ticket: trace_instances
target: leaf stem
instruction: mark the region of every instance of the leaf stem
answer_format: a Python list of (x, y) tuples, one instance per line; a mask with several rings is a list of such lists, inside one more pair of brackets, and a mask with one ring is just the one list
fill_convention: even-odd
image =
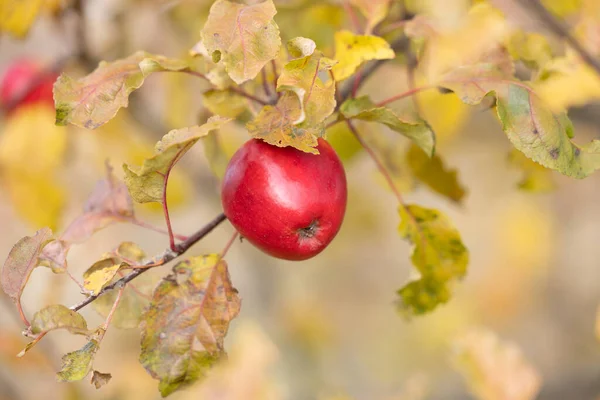
[(106, 331), (112, 320), (115, 312), (121, 300), (124, 291), (126, 286), (126, 284), (121, 284), (119, 291), (111, 309), (103, 325), (103, 329)]
[(30, 328), (31, 324), (30, 323), (25, 315), (22, 305), (20, 300), (18, 300), (16, 304), (19, 314), (19, 316), (23, 322), (25, 324), (26, 328)]
[(267, 80), (266, 67), (263, 67), (261, 70), (261, 74), (263, 89), (264, 92), (266, 97), (269, 98), (272, 96), (268, 81)]
[[(160, 233), (168, 235), (168, 231), (161, 228), (148, 223), (137, 219), (138, 218), (130, 218), (129, 222), (137, 226)], [(174, 238), (178, 239), (179, 240), (186, 240), (188, 236), (173, 233)]]
[(389, 98), (381, 101), (376, 104), (377, 107), (381, 107), (393, 102), (413, 95), (417, 93), (426, 90), (435, 88), (432, 86), (422, 86), (424, 87), (420, 87), (412, 88), (407, 91)]
[[(256, 102), (262, 105), (268, 105), (268, 102), (257, 97), (245, 91), (240, 87), (233, 87), (233, 86), (226, 89), (227, 90), (236, 93), (240, 95)], [(210, 81), (206, 75), (199, 72), (188, 69), (177, 71), (184, 73), (195, 76), (210, 82)]]
[(350, 120), (345, 120), (350, 130), (357, 140), (361, 145), (367, 152), (373, 160), (377, 167), (384, 177), (401, 205), (405, 208), (405, 203), (402, 196), (400, 192), (395, 185), (391, 176), (377, 156), (374, 150), (367, 144), (359, 133), (356, 129), (353, 124)]
[(277, 96), (278, 99), (281, 95), (281, 93), (277, 91), (277, 81), (279, 77), (279, 75), (277, 69), (277, 65), (275, 59), (272, 59), (271, 62), (274, 78), (273, 83), (273, 89)]
[(167, 189), (168, 179), (170, 174), (171, 168), (166, 171), (164, 178), (164, 182), (162, 198), (162, 206), (165, 220), (167, 227), (168, 232), (170, 249), (174, 251), (176, 247), (175, 243), (175, 239), (172, 228), (167, 201)]
[(358, 32), (362, 32), (362, 28), (357, 16), (352, 7), (347, 0), (343, 0), (342, 4), (346, 12), (350, 18), (352, 24), (355, 31)]
[(220, 258), (224, 258), (227, 253), (235, 240), (238, 236), (240, 234), (236, 231), (229, 240), (223, 250), (222, 250), (220, 254)]
[(90, 296), (77, 304), (70, 307), (70, 310), (77, 311), (88, 305), (109, 291), (119, 287), (128, 283), (146, 271), (150, 270), (153, 267), (166, 264), (184, 253), (195, 244), (206, 236), (211, 232), (219, 225), (226, 220), (226, 216), (221, 213), (198, 231), (192, 235), (186, 240), (176, 245), (176, 250), (168, 249), (161, 255), (151, 260), (144, 265), (148, 268), (137, 268), (117, 281), (103, 288), (98, 294)]

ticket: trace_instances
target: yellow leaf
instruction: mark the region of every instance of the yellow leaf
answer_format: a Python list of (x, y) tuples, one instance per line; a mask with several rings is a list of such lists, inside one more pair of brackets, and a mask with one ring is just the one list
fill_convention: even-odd
[(93, 264), (89, 269), (84, 272), (83, 276), (84, 280), (83, 285), (86, 289), (90, 291), (92, 295), (96, 295), (115, 277), (117, 273), (122, 267), (127, 265), (114, 258), (110, 257), (109, 258), (105, 258)]
[(262, 139), (268, 143), (280, 147), (291, 146), (308, 153), (319, 154), (316, 149), (317, 143), (317, 138), (321, 135), (322, 129), (309, 127), (303, 128), (294, 124), (302, 116), (302, 109), (298, 96), (290, 91), (286, 91), (279, 99), (275, 106), (265, 106), (254, 120), (249, 122), (246, 126), (251, 136), (255, 138)]
[(50, 226), (54, 230), (58, 224), (66, 196), (65, 189), (56, 176), (64, 160), (67, 143), (67, 130), (54, 125), (53, 111), (45, 105), (30, 105), (18, 109), (6, 122), (0, 140), (0, 178), (3, 182), (6, 192), (20, 215), (37, 228), (44, 226)]
[(428, 209), (415, 205), (400, 205), (399, 212), (401, 220), (398, 230), (401, 236), (409, 241), (414, 245), (411, 257), (412, 262), (419, 274), (418, 279), (411, 281), (398, 291), (400, 297), (399, 306), (401, 311), (411, 314), (423, 314), (431, 311), (439, 305), (447, 302), (451, 297), (450, 284), (455, 280), (461, 278), (465, 275), (469, 258), (469, 254), (462, 241), (460, 235), (448, 217), (434, 209)]
[(209, 90), (203, 93), (203, 105), (211, 112), (216, 115), (223, 116), (221, 117), (235, 118), (248, 109), (248, 100), (240, 95), (228, 90)]
[(539, 374), (524, 357), (519, 348), (512, 343), (502, 341), (492, 332), (485, 330), (477, 330), (473, 329), (454, 341), (452, 360), (455, 367), (464, 377), (471, 393), (479, 400), (532, 400), (536, 398), (541, 386), (541, 378)]
[(239, 84), (256, 77), (265, 64), (277, 56), (281, 43), (278, 27), (273, 18), (277, 12), (272, 0), (266, 0), (260, 3), (249, 5), (231, 2), (226, 0), (217, 0), (211, 7), (208, 19), (201, 33), (204, 45), (215, 62), (221, 62), (225, 67), (230, 77)]
[(364, 61), (374, 60), (391, 59), (395, 57), (395, 53), (384, 39), (376, 36), (364, 35), (356, 35), (349, 31), (343, 30), (335, 33), (335, 54), (334, 59), (339, 62), (333, 68), (333, 73), (336, 80), (339, 81), (346, 79), (351, 76)]
[(565, 17), (572, 14), (576, 13), (580, 9), (582, 4), (582, 0), (541, 0), (542, 4), (554, 14), (560, 17)]
[(375, 26), (381, 22), (387, 15), (390, 3), (390, 0), (350, 0), (350, 3), (357, 7), (367, 20), (367, 25), (365, 29), (366, 33), (370, 34)]
[(552, 171), (533, 161), (526, 157), (522, 153), (515, 149), (513, 149), (509, 154), (509, 163), (523, 171), (523, 178), (518, 182), (518, 187), (523, 190), (536, 193), (544, 193), (556, 189), (556, 184), (552, 176)]
[(553, 111), (561, 111), (573, 106), (583, 105), (600, 98), (600, 78), (592, 68), (582, 62), (563, 59), (555, 59), (547, 68), (547, 72), (555, 70), (549, 77), (541, 81), (535, 83), (536, 92)]
[[(327, 141), (335, 150), (342, 161), (347, 161), (351, 159), (363, 149), (361, 145), (351, 132), (346, 124), (342, 123), (338, 123), (327, 130)], [(361, 129), (358, 125), (357, 129)]]
[(479, 59), (486, 53), (492, 51), (500, 45), (510, 30), (502, 14), (487, 3), (475, 4), (470, 10), (468, 14), (460, 24), (450, 27), (445, 27), (439, 22), (425, 16), (411, 20), (406, 27), (407, 34), (413, 37), (425, 37), (427, 45), (421, 59), (419, 70), (422, 71), (428, 82), (436, 82), (442, 74), (457, 67), (470, 64)]
[(38, 15), (44, 3), (44, 0), (0, 0), (0, 32), (6, 32), (16, 37), (21, 38), (25, 36)]
[(538, 33), (532, 33), (521, 31), (520, 30), (513, 33), (509, 38), (507, 42), (507, 48), (513, 59), (517, 60), (521, 60), (527, 65), (534, 68), (538, 68), (543, 67), (546, 63), (552, 59), (552, 50), (545, 36)]

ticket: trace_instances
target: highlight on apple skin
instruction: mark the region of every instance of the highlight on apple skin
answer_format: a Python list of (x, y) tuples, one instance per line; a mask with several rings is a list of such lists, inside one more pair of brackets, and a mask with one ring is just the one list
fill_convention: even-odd
[(339, 231), (345, 214), (347, 199), (347, 183), (343, 166), (334, 149), (323, 139), (318, 138), (318, 155), (303, 152), (292, 147), (277, 147), (257, 139), (250, 139), (234, 154), (226, 170), (221, 190), (224, 213), (232, 224), (245, 239), (266, 253), (278, 258), (289, 260), (306, 260), (322, 252), (331, 242)]

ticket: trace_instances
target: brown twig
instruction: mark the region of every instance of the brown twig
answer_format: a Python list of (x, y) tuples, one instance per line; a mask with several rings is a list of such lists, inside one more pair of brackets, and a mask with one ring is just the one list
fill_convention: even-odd
[(546, 26), (556, 35), (562, 38), (579, 54), (582, 59), (600, 75), (600, 60), (597, 59), (585, 49), (581, 43), (571, 35), (566, 27), (551, 13), (547, 10), (539, 0), (521, 0), (522, 4), (526, 7), (528, 7), (538, 15)]
[(109, 291), (127, 284), (145, 272), (151, 269), (150, 264), (153, 267), (166, 264), (184, 253), (195, 244), (207, 235), (226, 219), (225, 215), (221, 213), (206, 225), (183, 242), (176, 245), (176, 250), (167, 249), (163, 254), (145, 264), (148, 268), (137, 268), (122, 278), (102, 289), (98, 294), (90, 296), (84, 300), (70, 307), (71, 310), (78, 311)]

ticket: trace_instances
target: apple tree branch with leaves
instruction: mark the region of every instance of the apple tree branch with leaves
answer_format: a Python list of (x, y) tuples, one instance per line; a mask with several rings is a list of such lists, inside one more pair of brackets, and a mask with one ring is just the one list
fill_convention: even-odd
[[(600, 140), (583, 143), (574, 141), (574, 129), (563, 106), (546, 101), (547, 76), (564, 73), (566, 67), (597, 74), (600, 44), (582, 43), (536, 0), (530, 5), (553, 33), (566, 42), (570, 50), (565, 57), (542, 67), (539, 49), (545, 42), (544, 36), (525, 33), (509, 27), (502, 13), (486, 2), (475, 2), (467, 16), (466, 27), (484, 23), (492, 33), (480, 39), (449, 35), (428, 16), (406, 12), (403, 2), (384, 0), (352, 0), (339, 3), (353, 28), (333, 32), (334, 52), (327, 52), (308, 37), (287, 37), (286, 29), (276, 23), (277, 7), (273, 0), (240, 2), (216, 0), (195, 43), (189, 43), (189, 57), (176, 58), (139, 51), (123, 59), (100, 63), (93, 72), (78, 78), (62, 72), (53, 85), (56, 125), (71, 125), (90, 130), (103, 126), (129, 104), (129, 96), (156, 73), (179, 74), (206, 82), (211, 88), (202, 94), (205, 107), (213, 114), (197, 125), (169, 131), (156, 144), (154, 153), (140, 165), (124, 164), (122, 182), (107, 161), (106, 178), (98, 183), (78, 217), (59, 234), (46, 227), (18, 241), (5, 259), (1, 277), (2, 290), (13, 300), (24, 327), (23, 334), (31, 340), (18, 356), (23, 356), (47, 335), (59, 329), (88, 338), (84, 347), (64, 355), (57, 379), (69, 382), (90, 377), (96, 388), (110, 381), (110, 374), (97, 371), (93, 363), (108, 328), (141, 328), (141, 364), (157, 381), (163, 397), (202, 379), (226, 357), (225, 340), (230, 323), (241, 311), (241, 298), (230, 277), (225, 257), (238, 236), (277, 258), (304, 260), (320, 253), (335, 237), (343, 221), (347, 198), (346, 177), (341, 162), (327, 140), (329, 131), (341, 125), (346, 127), (369, 155), (397, 201), (398, 234), (413, 246), (410, 256), (417, 277), (397, 290), (396, 307), (404, 317), (429, 313), (452, 299), (453, 288), (467, 273), (469, 253), (451, 219), (443, 211), (407, 201), (382, 146), (362, 127), (379, 124), (404, 137), (410, 145), (405, 158), (415, 179), (439, 195), (459, 203), (466, 193), (456, 174), (436, 150), (436, 136), (416, 95), (428, 91), (456, 94), (464, 104), (490, 108), (514, 148), (525, 171), (554, 170), (573, 178), (585, 178), (600, 168)], [(168, 191), (171, 172), (194, 145), (208, 139), (227, 124), (244, 125), (250, 139), (228, 163), (221, 183), (223, 211), (190, 235), (177, 234), (169, 216)], [(70, 274), (67, 260), (70, 249), (87, 241), (95, 232), (117, 223), (132, 224), (166, 233), (165, 248), (149, 256), (133, 241), (118, 244), (87, 269), (81, 278)], [(51, 304), (29, 316), (20, 300), (33, 269), (43, 265), (79, 285), (83, 299), (72, 305)], [(358, 91), (387, 62), (408, 66), (409, 90), (378, 101)], [(214, 253), (186, 258), (185, 253), (228, 219), (236, 233)], [(135, 216), (134, 203), (159, 203), (164, 214), (165, 228), (153, 226)], [(172, 271), (155, 286), (143, 279), (145, 272), (174, 261)], [(91, 304), (106, 320), (99, 326), (90, 328), (79, 311)], [(410, 115), (399, 114), (391, 104), (412, 97), (416, 111)], [(443, 41), (471, 41), (462, 53), (448, 53)], [(26, 99), (21, 92), (4, 104), (9, 111)], [(530, 79), (517, 78), (516, 63), (527, 66)], [(299, 169), (308, 177), (302, 181), (293, 179)], [(267, 206), (276, 212), (265, 215), (259, 211)], [(311, 199), (308, 211), (304, 202)]]

